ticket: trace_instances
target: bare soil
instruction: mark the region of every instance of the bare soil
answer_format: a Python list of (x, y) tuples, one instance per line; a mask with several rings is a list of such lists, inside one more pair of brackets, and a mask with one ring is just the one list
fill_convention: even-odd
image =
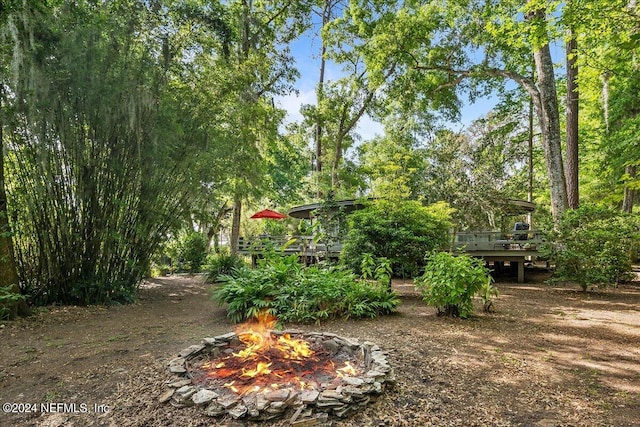
[[(396, 315), (370, 320), (338, 320), (315, 325), (286, 325), (308, 331), (333, 332), (343, 336), (375, 342), (385, 349), (397, 375), (397, 383), (362, 411), (345, 420), (331, 419), (332, 426), (640, 426), (640, 288), (637, 283), (585, 293), (574, 287), (550, 287), (544, 284), (546, 271), (527, 271), (527, 284), (512, 283), (510, 278), (499, 278), (497, 285), (501, 293), (494, 314), (483, 314), (478, 300), (477, 315), (467, 320), (437, 317), (434, 310), (423, 303), (410, 283), (394, 282), (403, 302)], [(199, 408), (177, 408), (157, 402), (169, 377), (165, 366), (180, 350), (205, 338), (234, 330), (223, 309), (210, 300), (209, 287), (198, 277), (175, 276), (148, 280), (140, 289), (138, 303), (126, 306), (102, 307), (49, 307), (28, 318), (0, 325), (0, 403), (16, 403), (0, 411), (0, 426), (286, 426), (287, 418), (276, 422), (250, 423), (205, 417)], [(53, 404), (44, 412), (40, 403)]]

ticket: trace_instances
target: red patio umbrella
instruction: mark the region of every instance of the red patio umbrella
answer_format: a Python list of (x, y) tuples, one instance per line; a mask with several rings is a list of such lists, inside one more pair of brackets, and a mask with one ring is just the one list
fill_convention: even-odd
[(287, 218), (287, 215), (268, 209), (264, 209), (252, 215), (250, 218), (255, 219), (265, 218), (274, 219), (283, 219)]

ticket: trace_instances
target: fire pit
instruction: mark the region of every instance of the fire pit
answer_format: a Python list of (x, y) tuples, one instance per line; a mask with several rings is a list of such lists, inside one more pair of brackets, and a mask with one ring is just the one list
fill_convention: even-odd
[(284, 416), (289, 412), (294, 412), (290, 424), (311, 425), (307, 421), (327, 419), (330, 414), (345, 417), (375, 399), (394, 379), (393, 372), (383, 351), (370, 341), (362, 343), (330, 333), (273, 330), (274, 319), (263, 319), (258, 323), (244, 325), (235, 332), (203, 340), (201, 344), (193, 345), (180, 352), (178, 357), (168, 362), (172, 377), (168, 382), (168, 390), (160, 396), (160, 402), (169, 402), (175, 406), (201, 406), (206, 415), (216, 417), (228, 415), (235, 419), (268, 420)]

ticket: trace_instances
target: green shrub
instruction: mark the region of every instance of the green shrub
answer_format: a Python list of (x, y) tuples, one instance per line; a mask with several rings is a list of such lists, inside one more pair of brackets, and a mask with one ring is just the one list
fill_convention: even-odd
[(266, 311), (283, 321), (300, 322), (318, 322), (324, 319), (340, 317), (348, 318), (373, 317), (393, 312), (401, 300), (383, 284), (359, 281), (354, 274), (343, 269), (335, 267), (318, 266), (304, 267), (298, 263), (297, 256), (270, 258), (257, 268), (238, 270), (237, 276), (221, 276), (222, 284), (214, 293), (213, 298), (220, 303), (226, 303), (228, 314), (232, 321), (239, 322), (255, 317), (262, 311)]
[(488, 270), (484, 265), (484, 261), (464, 254), (456, 255), (444, 252), (428, 255), (424, 274), (415, 280), (415, 285), (420, 291), (425, 302), (437, 309), (439, 315), (443, 315), (466, 318), (473, 313), (473, 296), (492, 280)]
[(226, 253), (222, 253), (208, 257), (204, 270), (206, 274), (206, 283), (213, 283), (217, 281), (219, 277), (225, 275), (230, 276), (234, 276), (238, 274), (238, 272), (247, 266), (243, 259), (237, 255)]
[(495, 312), (495, 308), (494, 301), (499, 295), (498, 289), (494, 287), (491, 280), (487, 280), (478, 291), (477, 295), (480, 297), (483, 303), (483, 311), (487, 313), (491, 313)]
[(637, 252), (638, 238), (640, 234), (640, 225), (635, 217), (603, 208), (586, 205), (574, 210), (567, 211), (561, 220), (558, 230), (550, 239), (555, 243), (548, 247), (546, 255), (556, 267), (551, 282), (576, 282), (586, 291), (589, 286), (616, 286), (619, 282), (628, 278), (631, 272), (633, 258)]
[(158, 264), (154, 262), (151, 265), (148, 273), (149, 277), (155, 278), (158, 277), (162, 277), (170, 275), (173, 272), (172, 267), (167, 264)]
[(382, 200), (377, 200), (365, 208), (349, 215), (349, 231), (342, 248), (341, 261), (348, 267), (360, 275), (364, 257), (367, 253), (376, 258), (383, 257), (389, 259), (394, 277), (412, 277), (418, 274), (424, 265), (424, 254), (436, 250), (446, 248), (450, 223), (450, 208), (442, 203), (426, 207), (415, 201), (407, 201), (399, 203)]
[(393, 273), (390, 260), (384, 257), (381, 257), (376, 260), (371, 253), (366, 253), (362, 255), (361, 268), (361, 277), (365, 280), (375, 280), (391, 289), (391, 277)]
[(182, 265), (182, 269), (193, 273), (199, 272), (206, 257), (208, 240), (202, 233), (194, 232), (190, 232), (181, 236), (178, 243), (177, 252), (178, 260)]
[(5, 287), (0, 287), (0, 320), (5, 320), (10, 318), (12, 313), (11, 313), (13, 308), (18, 301), (23, 301), (27, 299), (26, 295), (21, 294), (14, 291), (13, 286), (7, 286)]

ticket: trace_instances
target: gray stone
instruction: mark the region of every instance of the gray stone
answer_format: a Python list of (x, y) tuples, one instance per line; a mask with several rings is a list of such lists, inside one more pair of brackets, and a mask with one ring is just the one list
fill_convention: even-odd
[(265, 397), (263, 394), (260, 394), (256, 395), (256, 408), (260, 411), (262, 411), (267, 408), (267, 407), (270, 403)]
[(180, 365), (184, 365), (185, 361), (185, 359), (181, 357), (179, 357), (172, 359), (168, 364), (169, 366)]
[(218, 403), (216, 402), (212, 402), (205, 410), (205, 414), (208, 416), (216, 417), (221, 415), (225, 413), (226, 411), (224, 407)]
[(178, 388), (191, 384), (192, 381), (189, 379), (182, 379), (184, 380), (179, 380), (169, 384), (169, 387)]
[(182, 350), (178, 355), (180, 357), (185, 359), (202, 351), (205, 347), (206, 346), (202, 345), (196, 344), (197, 345), (192, 345), (187, 348)]
[(317, 408), (322, 408), (335, 407), (342, 406), (343, 404), (340, 400), (330, 399), (319, 399), (316, 403)]
[(175, 393), (186, 399), (190, 397), (196, 392), (196, 387), (186, 385), (182, 387), (177, 389), (176, 389)]
[(360, 379), (362, 378), (352, 377), (343, 377), (342, 380), (345, 384), (355, 386), (359, 386), (363, 384), (364, 384), (364, 380)]
[(365, 376), (371, 378), (376, 378), (381, 377), (381, 378), (385, 377), (385, 373), (381, 372), (377, 370), (371, 370), (366, 373)]
[[(362, 387), (348, 386), (343, 389), (344, 394), (346, 395), (353, 396), (357, 398), (365, 396), (369, 391), (365, 391)], [(370, 391), (374, 390), (372, 386)]]
[(218, 399), (218, 403), (224, 407), (226, 409), (228, 409), (236, 405), (240, 400), (241, 399), (237, 396), (227, 396), (222, 399)]
[(289, 396), (290, 392), (290, 391), (286, 389), (282, 389), (280, 390), (274, 390), (269, 392), (265, 394), (265, 398), (269, 401), (274, 402), (282, 402), (286, 401)]
[(204, 405), (209, 403), (213, 400), (219, 397), (218, 393), (211, 390), (206, 389), (202, 389), (195, 393), (192, 397), (192, 401), (197, 405)]
[(185, 359), (181, 357), (179, 357), (174, 359), (169, 362), (169, 368), (170, 372), (175, 373), (184, 373), (186, 372), (185, 365)]
[(161, 403), (165, 403), (169, 401), (173, 395), (175, 391), (175, 389), (170, 389), (166, 391), (159, 396), (158, 401)]
[(304, 390), (300, 395), (300, 399), (302, 403), (306, 404), (310, 404), (316, 402), (320, 394), (318, 391), (314, 390)]
[(270, 406), (265, 410), (266, 413), (274, 415), (276, 414), (280, 414), (284, 413), (287, 408), (284, 402), (272, 402)]
[(342, 418), (348, 415), (352, 410), (352, 408), (348, 405), (343, 405), (345, 406), (333, 408), (334, 414), (339, 417)]
[(253, 394), (248, 394), (250, 395), (243, 396), (241, 400), (243, 404), (249, 408), (255, 407), (256, 405), (257, 399), (257, 395)]
[(229, 342), (235, 338), (237, 337), (236, 333), (232, 332), (225, 334), (215, 337), (215, 340), (219, 342)]
[(242, 404), (239, 404), (229, 411), (229, 414), (232, 418), (237, 419), (244, 417), (247, 413), (248, 412), (248, 408)]
[(325, 390), (320, 393), (320, 395), (318, 399), (319, 401), (326, 400), (338, 400), (342, 398), (342, 394), (335, 390)]
[(291, 390), (289, 396), (285, 402), (286, 407), (287, 406), (291, 406), (290, 405), (298, 400), (299, 393), (295, 390)]
[(286, 402), (282, 401), (277, 401), (279, 402), (272, 402), (270, 406), (270, 408), (274, 409), (275, 410), (280, 410), (284, 411), (284, 408), (285, 410), (287, 406)]
[(331, 353), (334, 354), (338, 352), (342, 346), (337, 342), (333, 339), (329, 339), (331, 340), (326, 340), (323, 344), (326, 350), (327, 350)]

